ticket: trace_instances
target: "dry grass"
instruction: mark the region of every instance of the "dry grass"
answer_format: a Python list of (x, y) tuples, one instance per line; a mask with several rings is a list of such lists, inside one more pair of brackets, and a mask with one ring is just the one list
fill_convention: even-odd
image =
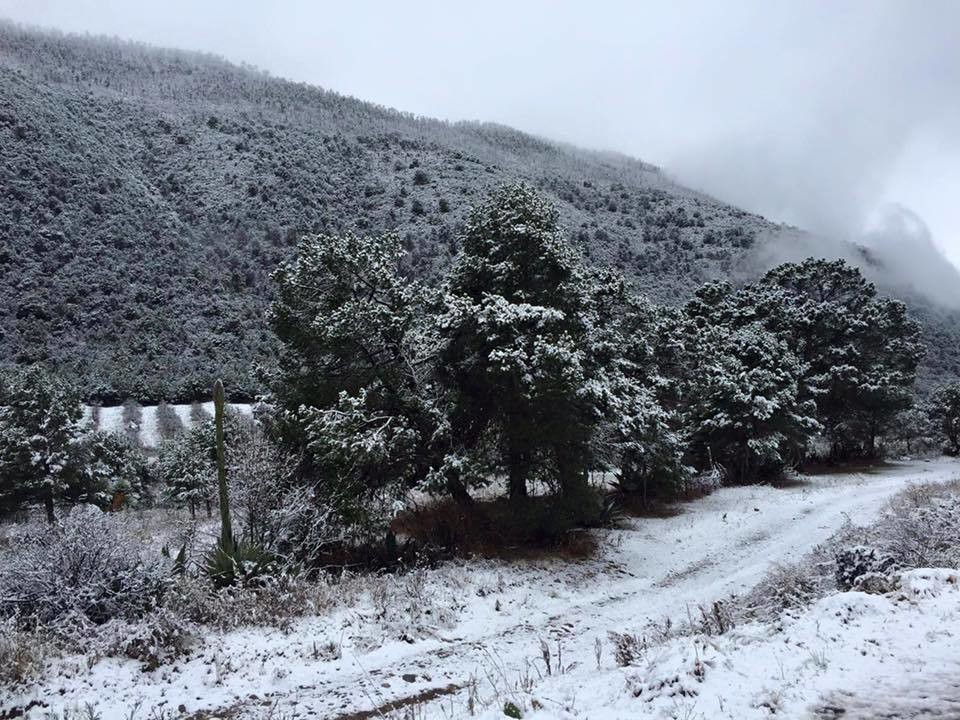
[(576, 559), (592, 556), (598, 546), (594, 534), (577, 525), (575, 516), (549, 497), (531, 497), (519, 502), (497, 499), (477, 502), (469, 509), (451, 500), (442, 500), (402, 514), (391, 523), (391, 530), (399, 537), (405, 537), (428, 552), (444, 556), (465, 556), (506, 559), (538, 558), (548, 556)]
[(886, 468), (890, 467), (890, 463), (884, 460), (868, 461), (861, 460), (844, 463), (831, 462), (822, 460), (811, 459), (802, 466), (803, 474), (810, 476), (832, 475), (841, 473), (846, 474), (875, 474)]
[(31, 678), (39, 673), (47, 653), (47, 646), (38, 633), (19, 630), (15, 619), (0, 621), (0, 685), (14, 686)]
[(164, 607), (180, 618), (200, 625), (226, 630), (244, 626), (271, 626), (287, 631), (297, 618), (320, 613), (330, 608), (335, 602), (335, 588), (321, 578), (313, 580), (297, 575), (270, 578), (256, 587), (235, 586), (215, 591), (205, 577), (183, 577), (169, 590)]

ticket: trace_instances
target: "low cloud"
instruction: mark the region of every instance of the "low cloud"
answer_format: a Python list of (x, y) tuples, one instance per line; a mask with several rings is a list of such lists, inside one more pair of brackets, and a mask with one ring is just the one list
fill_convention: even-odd
[(934, 303), (953, 309), (960, 309), (960, 271), (948, 261), (933, 241), (928, 227), (916, 213), (898, 204), (890, 204), (883, 207), (872, 227), (856, 238), (830, 236), (808, 232), (794, 228), (785, 228), (759, 245), (757, 252), (739, 271), (742, 276), (752, 276), (785, 262), (798, 262), (810, 256), (831, 259), (842, 259), (863, 269), (865, 275), (884, 289), (897, 291), (901, 294), (921, 296)]
[[(409, 0), (401, 4), (320, 3), (298, 0), (268, 6), (255, 0), (143, 0), (0, 0), (0, 15), (74, 31), (102, 32), (168, 46), (210, 51), (257, 65), (279, 76), (308, 82), (415, 113), (445, 118), (493, 121), (581, 146), (620, 151), (661, 166), (680, 181), (752, 211), (809, 230), (827, 255), (854, 253), (853, 246), (884, 247), (897, 275), (910, 267), (908, 283), (934, 297), (953, 298), (951, 272), (935, 271), (941, 247), (960, 264), (960, 209), (953, 194), (960, 183), (960, 3), (955, 0), (829, 0), (642, 3), (626, 0), (586, 3), (563, 0), (497, 0), (455, 7), (432, 0)], [(930, 229), (903, 209), (876, 223), (888, 202), (904, 204), (923, 217)]]

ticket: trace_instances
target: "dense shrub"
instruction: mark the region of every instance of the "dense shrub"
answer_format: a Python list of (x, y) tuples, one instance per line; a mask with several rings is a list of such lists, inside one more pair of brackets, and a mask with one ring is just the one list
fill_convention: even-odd
[(955, 483), (945, 486), (921, 485), (904, 494), (893, 503), (871, 536), (871, 543), (891, 557), (901, 566), (908, 569), (930, 567), (960, 568), (960, 487)]
[(227, 630), (251, 624), (270, 625), (287, 628), (297, 616), (320, 613), (333, 604), (337, 596), (336, 587), (327, 583), (323, 575), (310, 579), (304, 574), (283, 572), (263, 578), (257, 585), (236, 585), (215, 590), (206, 578), (187, 575), (177, 578), (165, 596), (164, 608), (185, 622)]
[(187, 654), (198, 642), (199, 628), (180, 614), (165, 607), (160, 607), (137, 619), (115, 620), (98, 629), (98, 644), (106, 655), (125, 657), (141, 662), (144, 670), (153, 670)]
[(24, 622), (101, 624), (115, 618), (133, 619), (157, 606), (169, 584), (169, 568), (162, 563), (159, 555), (151, 552), (122, 515), (104, 513), (93, 506), (78, 506), (55, 527), (34, 526), (0, 557), (0, 617), (19, 616)]
[(857, 546), (841, 550), (836, 554), (836, 582), (839, 589), (844, 590), (854, 589), (874, 575), (887, 575), (897, 569), (897, 563), (893, 558), (874, 548), (863, 546)]

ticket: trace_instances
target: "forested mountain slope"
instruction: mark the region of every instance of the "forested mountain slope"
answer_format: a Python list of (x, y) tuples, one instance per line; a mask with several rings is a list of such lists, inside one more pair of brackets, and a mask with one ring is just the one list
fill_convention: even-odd
[[(237, 400), (258, 390), (253, 363), (269, 359), (272, 341), (263, 316), (272, 291), (269, 274), (304, 232), (400, 233), (411, 252), (411, 271), (428, 275), (451, 261), (465, 210), (493, 187), (515, 178), (532, 182), (557, 204), (570, 235), (590, 259), (621, 268), (641, 290), (662, 301), (676, 302), (702, 281), (749, 267), (753, 248), (782, 233), (797, 233), (672, 183), (654, 167), (622, 156), (578, 150), (498, 126), (421, 119), (309, 86), (280, 80), (206, 55), (156, 49), (133, 43), (39, 32), (0, 22), (0, 362), (44, 361), (79, 373), (92, 399), (189, 400), (204, 396), (214, 376), (223, 376)], [(926, 375), (957, 374), (958, 315), (924, 306), (920, 311), (934, 345)]]

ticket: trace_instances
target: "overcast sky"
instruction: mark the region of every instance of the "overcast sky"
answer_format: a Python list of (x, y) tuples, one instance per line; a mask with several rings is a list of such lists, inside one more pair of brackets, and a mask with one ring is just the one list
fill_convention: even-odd
[(922, 235), (926, 223), (938, 245), (960, 265), (960, 0), (751, 2), (681, 2), (523, 0), (363, 2), (220, 0), (0, 0), (0, 15), (23, 22), (78, 32), (102, 33), (168, 46), (204, 50), (259, 66), (278, 76), (307, 82), (411, 112), (440, 118), (489, 120), (590, 147), (618, 150), (662, 166), (682, 182), (767, 216), (829, 235), (858, 238), (882, 221), (891, 202), (915, 212), (921, 221), (895, 224)]

